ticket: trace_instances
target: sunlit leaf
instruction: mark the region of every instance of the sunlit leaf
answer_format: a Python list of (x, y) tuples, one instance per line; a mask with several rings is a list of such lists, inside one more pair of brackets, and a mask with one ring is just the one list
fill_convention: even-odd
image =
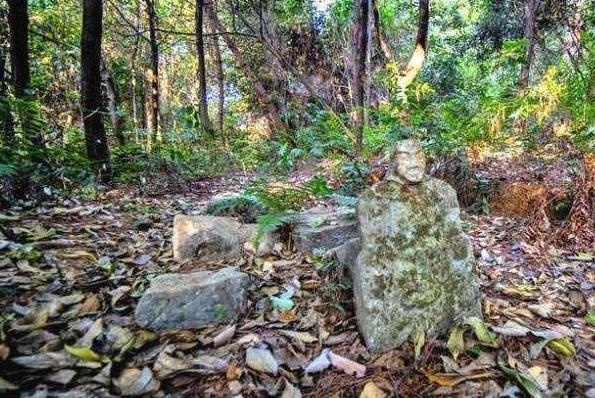
[(483, 320), (477, 317), (469, 317), (465, 319), (465, 324), (471, 326), (478, 340), (482, 343), (489, 346), (494, 347), (498, 347), (495, 335), (491, 332), (489, 330)]
[(552, 349), (556, 353), (565, 357), (574, 357), (576, 354), (576, 350), (574, 346), (571, 342), (566, 339), (562, 338), (551, 339), (547, 344), (547, 346)]
[(77, 358), (85, 361), (96, 362), (101, 362), (101, 356), (89, 348), (83, 347), (77, 347), (66, 345), (64, 347), (66, 351)]
[(465, 347), (464, 336), (464, 328), (460, 325), (456, 325), (451, 331), (449, 338), (447, 342), (447, 347), (455, 360), (457, 359), (459, 355), (463, 352)]

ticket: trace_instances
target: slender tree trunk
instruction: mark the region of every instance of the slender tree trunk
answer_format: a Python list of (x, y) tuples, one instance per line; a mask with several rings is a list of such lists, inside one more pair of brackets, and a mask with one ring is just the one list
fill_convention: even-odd
[[(138, 129), (140, 128), (139, 123), (137, 109), (137, 67), (136, 63), (139, 46), (140, 35), (136, 34), (134, 41), (133, 50), (130, 58), (131, 68), (131, 102), (133, 125), (134, 129), (136, 133), (136, 141), (138, 144)], [(139, 0), (135, 0), (135, 18), (134, 22), (136, 30), (139, 31), (140, 19), (140, 7)]]
[(0, 9), (1, 14), (0, 17), (0, 39), (0, 128), (4, 143), (10, 145), (14, 138), (14, 125), (10, 103), (8, 100), (8, 77), (6, 73), (6, 66), (8, 58), (7, 54), (9, 46), (8, 43), (8, 24), (6, 23), (7, 13), (5, 9)]
[(353, 26), (351, 34), (351, 60), (352, 66), (351, 81), (351, 93), (353, 104), (352, 120), (356, 138), (356, 152), (360, 155), (363, 147), (363, 133), (365, 118), (365, 90), (366, 68), (368, 37), (368, 25), (369, 13), (368, 0), (356, 0), (355, 5), (353, 21)]
[[(217, 32), (216, 28), (211, 25), (211, 32), (213, 35), (212, 56), (214, 63), (215, 74), (217, 85), (218, 100), (217, 103), (217, 112), (216, 117), (217, 129), (223, 131), (224, 111), (225, 94), (224, 87), (224, 74), (220, 48), (219, 45), (219, 39), (216, 34)], [(207, 12), (212, 13), (212, 9), (208, 9)]]
[(373, 34), (374, 30), (373, 11), (374, 13), (373, 4), (374, 0), (367, 0), (368, 14), (367, 23), (366, 27), (367, 31), (366, 38), (367, 38), (366, 51), (366, 67), (364, 87), (364, 125), (369, 125), (369, 113), (371, 108), (372, 94), (372, 74), (373, 76), (372, 67), (373, 67), (372, 62), (374, 40), (374, 36)]
[(28, 43), (28, 5), (27, 0), (8, 0), (9, 8), (9, 13), (8, 18), (10, 30), (10, 47), (12, 70), (15, 96), (21, 98), (27, 96), (30, 84), (29, 52)]
[(204, 10), (204, 0), (196, 0), (195, 7), (195, 34), (197, 54), (198, 78), (199, 116), (201, 127), (207, 131), (211, 131), (211, 126), (208, 113), (206, 78), (206, 70), (204, 44), (204, 36), (203, 38), (204, 24), (203, 16)]
[(380, 26), (379, 11), (378, 7), (377, 0), (372, 0), (374, 30), (375, 38), (378, 47), (381, 49), (384, 56), (388, 62), (393, 62), (394, 58), (391, 48), (384, 38)]
[(423, 66), (427, 49), (427, 40), (429, 25), (429, 0), (419, 0), (418, 7), (418, 28), (414, 51), (404, 71), (403, 75), (400, 76), (397, 83), (403, 92), (413, 81)]
[[(9, 10), (8, 18), (10, 33), (10, 44), (11, 66), (14, 88), (14, 93), (15, 97), (23, 100), (28, 100), (32, 98), (30, 83), (29, 49), (28, 38), (28, 4), (27, 0), (8, 0)], [(40, 119), (37, 107), (35, 103), (26, 103), (18, 102), (13, 109), (17, 118), (11, 121), (13, 127), (19, 123), (27, 140), (34, 145), (39, 146), (43, 144)], [(41, 158), (35, 160), (44, 161)]]
[(154, 136), (157, 141), (161, 141), (160, 118), (160, 107), (159, 70), (159, 51), (157, 39), (157, 19), (155, 7), (155, 0), (145, 0), (147, 9), (149, 29), (150, 51), (151, 67), (148, 72), (148, 78), (150, 85), (150, 92), (147, 110), (148, 115), (148, 119), (147, 123), (150, 134), (148, 138), (148, 149), (151, 150), (151, 142)]
[(257, 100), (267, 110), (267, 117), (271, 123), (271, 127), (287, 131), (288, 127), (281, 118), (279, 107), (273, 100), (251, 67), (249, 63), (245, 60), (235, 42), (230, 35), (226, 33), (225, 29), (219, 20), (217, 15), (213, 12), (211, 17), (213, 25), (221, 34), (224, 41), (234, 57), (239, 69), (243, 72), (252, 87)]
[(101, 72), (102, 80), (106, 91), (105, 91), (107, 99), (109, 114), (114, 136), (116, 137), (120, 145), (125, 145), (125, 138), (122, 129), (122, 120), (120, 104), (120, 97), (113, 77), (109, 71), (104, 67)]
[(102, 0), (83, 0), (83, 18), (81, 42), (81, 86), (82, 112), (88, 157), (96, 169), (101, 181), (108, 181), (111, 177), (111, 168), (109, 150), (103, 119), (101, 105), (101, 75), (100, 71), (101, 59), (102, 19)]
[(522, 89), (528, 87), (531, 68), (533, 63), (534, 55), (534, 50), (536, 30), (536, 21), (537, 9), (539, 4), (539, 0), (525, 0), (524, 17), (524, 37), (527, 41), (525, 52), (525, 61), (522, 66), (519, 82), (519, 87)]

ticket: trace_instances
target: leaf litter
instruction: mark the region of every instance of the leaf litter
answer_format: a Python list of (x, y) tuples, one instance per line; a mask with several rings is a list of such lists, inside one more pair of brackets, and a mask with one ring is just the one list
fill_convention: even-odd
[[(593, 318), (595, 274), (592, 255), (559, 250), (520, 238), (522, 225), (512, 218), (467, 215), (470, 236), (474, 244), (483, 288), (484, 318), (466, 319), (438, 340), (428, 337), (408, 343), (387, 354), (368, 353), (358, 335), (346, 272), (322, 266), (315, 260), (281, 250), (263, 262), (251, 257), (239, 265), (257, 280), (251, 299), (254, 305), (248, 315), (232, 325), (214, 325), (206, 329), (155, 334), (138, 328), (132, 315), (136, 304), (152, 277), (164, 272), (199, 270), (191, 263), (179, 265), (171, 259), (171, 221), (176, 213), (198, 211), (207, 198), (201, 191), (162, 195), (131, 195), (119, 190), (90, 201), (59, 197), (41, 204), (25, 203), (0, 214), (0, 298), (4, 304), (0, 316), (0, 395), (68, 391), (86, 396), (158, 396), (172, 391), (191, 396), (280, 396), (286, 398), (325, 396), (348, 397), (423, 396), (496, 396), (522, 392), (528, 396), (573, 395), (595, 396), (595, 347)], [(236, 182), (232, 181), (216, 188), (228, 191)]]

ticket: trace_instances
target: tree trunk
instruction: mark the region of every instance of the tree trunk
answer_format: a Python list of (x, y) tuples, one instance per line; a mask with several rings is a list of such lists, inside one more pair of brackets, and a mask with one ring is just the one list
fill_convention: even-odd
[(519, 87), (522, 89), (528, 88), (530, 73), (534, 57), (534, 51), (536, 28), (536, 19), (538, 4), (538, 0), (525, 0), (524, 17), (524, 37), (527, 41), (525, 52), (525, 61), (522, 66), (519, 82)]
[(280, 129), (284, 131), (288, 131), (288, 126), (282, 121), (278, 105), (273, 100), (251, 67), (249, 63), (245, 60), (231, 35), (227, 34), (225, 29), (219, 20), (217, 14), (213, 12), (211, 16), (213, 25), (220, 33), (224, 41), (234, 57), (239, 69), (243, 72), (252, 87), (255, 96), (257, 100), (267, 111), (267, 117), (271, 123), (271, 127)]
[(148, 78), (150, 85), (150, 93), (147, 106), (148, 121), (147, 121), (149, 133), (148, 140), (148, 149), (151, 150), (151, 142), (154, 136), (157, 141), (161, 141), (160, 120), (160, 112), (159, 67), (159, 51), (157, 39), (157, 19), (155, 7), (155, 0), (145, 0), (147, 9), (149, 29), (150, 51), (151, 67), (148, 71)]
[(10, 44), (11, 62), (15, 96), (20, 98), (27, 96), (30, 84), (29, 52), (28, 45), (28, 5), (27, 0), (9, 0), (9, 14), (8, 18), (10, 30)]
[(372, 61), (374, 42), (374, 25), (373, 16), (374, 8), (373, 4), (374, 0), (367, 0), (368, 13), (367, 24), (366, 28), (367, 32), (366, 36), (367, 40), (366, 49), (366, 67), (364, 87), (364, 125), (368, 125), (370, 123), (369, 118), (369, 113), (371, 108), (372, 94), (372, 83), (373, 69)]
[[(131, 102), (133, 125), (134, 129), (136, 133), (136, 141), (138, 144), (138, 129), (140, 128), (139, 123), (137, 109), (137, 74), (136, 63), (139, 46), (140, 34), (136, 34), (134, 41), (133, 50), (130, 58), (131, 68)], [(135, 18), (134, 20), (135, 28), (138, 32), (140, 21), (140, 7), (139, 0), (135, 0)]]
[(9, 146), (14, 138), (14, 127), (10, 103), (7, 98), (8, 90), (8, 77), (6, 73), (6, 65), (8, 57), (7, 51), (8, 47), (8, 24), (5, 24), (7, 15), (4, 9), (0, 9), (1, 14), (0, 17), (0, 21), (2, 24), (0, 27), (0, 89), (0, 129), (3, 136), (3, 142)]
[(419, 0), (418, 9), (419, 13), (418, 18), (418, 28), (414, 51), (404, 71), (403, 75), (399, 77), (397, 83), (403, 92), (413, 81), (421, 69), (424, 61), (427, 48), (427, 40), (429, 24), (429, 0)]
[[(26, 100), (31, 99), (30, 82), (29, 48), (28, 41), (28, 4), (27, 0), (8, 0), (9, 10), (8, 18), (10, 33), (10, 44), (11, 66), (15, 97)], [(42, 127), (38, 111), (37, 104), (20, 102), (15, 104), (13, 111), (16, 119), (11, 118), (9, 126), (14, 130), (15, 125), (20, 124), (22, 131), (28, 142), (36, 146), (40, 146), (43, 144), (41, 132)], [(42, 158), (36, 160), (42, 161)]]
[(120, 104), (120, 97), (113, 77), (109, 71), (104, 67), (101, 72), (101, 75), (104, 86), (107, 99), (109, 113), (114, 136), (116, 137), (120, 145), (125, 145), (125, 138), (122, 129), (122, 120)]
[(83, 0), (83, 18), (81, 42), (81, 87), (82, 111), (87, 150), (88, 156), (102, 181), (108, 181), (111, 177), (111, 168), (108, 143), (102, 117), (101, 100), (101, 75), (100, 71), (101, 59), (102, 19), (102, 0)]
[[(218, 100), (217, 103), (217, 112), (216, 117), (217, 129), (221, 131), (223, 130), (224, 111), (225, 94), (224, 87), (224, 74), (218, 37), (216, 34), (218, 30), (211, 23), (211, 34), (213, 34), (213, 45), (211, 46), (212, 56), (214, 63), (215, 75), (217, 83)], [(213, 11), (210, 7), (206, 10), (209, 16)]]
[(199, 105), (199, 117), (201, 126), (205, 131), (210, 131), (211, 127), (208, 114), (208, 110), (206, 86), (206, 72), (205, 57), (203, 33), (204, 25), (203, 17), (204, 7), (204, 0), (196, 0), (195, 13), (195, 32), (197, 55), (198, 77), (198, 81), (199, 85), (198, 89)]
[(352, 65), (351, 82), (351, 94), (353, 105), (352, 120), (356, 138), (356, 152), (360, 155), (363, 147), (363, 135), (365, 111), (365, 92), (366, 66), (368, 39), (368, 25), (369, 13), (368, 0), (356, 0), (355, 5), (352, 30), (351, 35), (351, 61)]
[(378, 47), (381, 49), (384, 56), (388, 62), (392, 62), (394, 59), (391, 48), (384, 38), (381, 31), (380, 27), (379, 12), (378, 7), (377, 0), (372, 0), (373, 16), (374, 27), (375, 39)]

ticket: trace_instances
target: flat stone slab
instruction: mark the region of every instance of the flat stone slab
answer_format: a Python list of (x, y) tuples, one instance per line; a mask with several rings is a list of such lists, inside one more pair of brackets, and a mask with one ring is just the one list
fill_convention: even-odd
[[(241, 258), (244, 246), (248, 243), (255, 242), (258, 228), (256, 224), (243, 224), (233, 217), (190, 215), (178, 215), (174, 218), (173, 239), (173, 256), (176, 261), (182, 261), (193, 258), (202, 263), (208, 263), (225, 261), (233, 263)], [(267, 235), (260, 242), (258, 248), (254, 249), (259, 255), (267, 252), (271, 243)]]
[(221, 321), (232, 321), (245, 311), (247, 303), (247, 290), (249, 282), (249, 276), (235, 267), (227, 267), (214, 272), (207, 271), (184, 274), (167, 274), (156, 277), (141, 298), (135, 312), (136, 321), (139, 326), (157, 331), (198, 328), (211, 325)]
[(292, 237), (295, 250), (302, 253), (310, 253), (316, 249), (327, 250), (339, 246), (348, 241), (359, 236), (357, 221), (354, 209), (341, 207), (332, 210), (320, 209), (311, 209), (293, 216), (292, 215), (291, 222), (294, 227), (292, 233)]

